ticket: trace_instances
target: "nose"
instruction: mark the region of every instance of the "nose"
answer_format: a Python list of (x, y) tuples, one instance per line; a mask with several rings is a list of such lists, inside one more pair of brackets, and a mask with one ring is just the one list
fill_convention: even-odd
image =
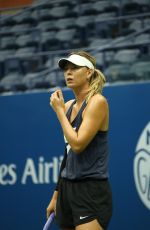
[(72, 73), (72, 69), (69, 67), (68, 67), (65, 72), (66, 72), (67, 76), (68, 75)]

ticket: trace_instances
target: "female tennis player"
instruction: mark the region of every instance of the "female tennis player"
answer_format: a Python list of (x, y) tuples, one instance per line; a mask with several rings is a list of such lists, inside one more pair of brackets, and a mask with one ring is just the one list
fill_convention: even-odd
[(112, 195), (109, 181), (108, 164), (109, 159), (108, 140), (109, 114), (109, 107), (106, 99), (102, 94), (102, 90), (105, 82), (105, 78), (102, 72), (96, 68), (96, 62), (95, 58), (85, 51), (72, 52), (68, 57), (59, 60), (59, 67), (63, 70), (66, 84), (73, 92), (76, 98), (65, 103), (61, 90), (57, 90), (50, 96), (50, 104), (57, 116), (63, 131), (66, 145), (64, 158), (61, 166), (59, 179), (56, 189), (50, 202), (47, 208), (47, 217), (54, 211), (60, 228), (64, 230), (106, 230), (110, 221), (112, 213)]

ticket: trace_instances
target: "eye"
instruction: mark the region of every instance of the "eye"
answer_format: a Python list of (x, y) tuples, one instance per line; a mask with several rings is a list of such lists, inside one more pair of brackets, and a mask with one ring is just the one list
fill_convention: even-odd
[(66, 66), (62, 69), (65, 71), (69, 68)]
[(64, 67), (64, 71), (67, 71), (68, 69), (72, 70), (76, 70), (81, 68), (83, 67), (79, 66), (73, 64), (71, 65), (67, 65)]
[(75, 65), (74, 65), (70, 68), (73, 70), (80, 69), (82, 67)]

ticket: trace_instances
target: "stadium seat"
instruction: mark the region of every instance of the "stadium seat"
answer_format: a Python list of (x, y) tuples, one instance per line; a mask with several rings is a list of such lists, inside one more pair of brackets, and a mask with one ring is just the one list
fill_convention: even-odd
[(140, 50), (138, 49), (124, 49), (117, 51), (115, 55), (114, 54), (114, 58), (113, 62), (124, 63), (130, 63), (135, 62), (138, 58), (138, 57), (140, 54)]
[(31, 11), (27, 9), (26, 9), (24, 10), (23, 10), (13, 17), (14, 20), (16, 24), (21, 23), (27, 23), (34, 24), (35, 20), (34, 17), (32, 17)]
[(139, 34), (136, 38), (135, 36), (134, 44), (142, 44), (140, 45), (144, 44), (142, 45), (146, 44), (149, 44), (150, 42), (150, 34), (146, 33), (148, 34), (144, 33), (140, 35)]
[(68, 6), (61, 6), (63, 7), (59, 6), (61, 7), (54, 7), (50, 10), (49, 15), (52, 17), (57, 19), (58, 18), (62, 18), (67, 16), (68, 10), (69, 9)]
[(110, 1), (108, 0), (104, 0), (106, 1), (97, 1), (94, 3), (93, 4), (92, 9), (96, 10), (97, 12), (97, 13), (105, 11), (105, 7), (106, 8), (110, 6)]
[(104, 55), (104, 61), (105, 67), (107, 64), (107, 66), (111, 64), (112, 63), (114, 58), (115, 52), (114, 50), (111, 50), (103, 52), (104, 53), (103, 57)]
[(67, 29), (75, 27), (74, 24), (74, 23), (76, 19), (77, 18), (72, 17), (74, 18), (69, 17), (71, 18), (65, 18), (59, 19), (56, 21), (55, 22), (55, 28), (60, 29), (58, 30), (63, 29)]
[(132, 0), (133, 3), (138, 5), (139, 8), (139, 12), (143, 12), (141, 13), (145, 12), (149, 12), (150, 8), (150, 1), (148, 0), (141, 0), (143, 1), (139, 0)]
[(74, 22), (76, 26), (81, 27), (81, 28), (84, 27), (89, 26), (94, 23), (95, 16), (93, 15), (89, 15), (91, 16), (81, 16), (77, 17), (76, 21)]
[(132, 66), (130, 70), (131, 74), (133, 74), (140, 80), (150, 80), (150, 61), (145, 62), (143, 61), (139, 61), (135, 63), (132, 65)]
[(70, 41), (71, 43), (71, 38), (72, 40), (74, 36), (76, 31), (75, 29), (64, 29), (66, 30), (61, 30), (56, 33), (56, 38), (60, 41), (68, 41), (69, 42)]
[(105, 12), (98, 14), (95, 19), (96, 24), (97, 23), (101, 22), (105, 22), (106, 20), (106, 23), (112, 23), (111, 19), (112, 19), (117, 15), (113, 12), (106, 12), (104, 13)]
[(140, 19), (133, 19), (131, 22), (130, 26), (129, 24), (129, 29), (136, 31), (140, 31), (143, 27), (142, 22)]
[(10, 31), (12, 27), (13, 26), (7, 25), (3, 25), (2, 23), (0, 31), (1, 33), (1, 37), (3, 32), (4, 35), (6, 33), (7, 35), (9, 30)]
[(3, 88), (4, 91), (17, 91), (19, 89), (23, 89), (24, 91), (25, 87), (24, 87), (22, 82), (23, 78), (18, 72), (13, 72), (9, 73), (10, 74), (4, 76), (0, 82), (0, 88)]
[(41, 40), (39, 41), (43, 44), (55, 39), (56, 32), (54, 31), (45, 31), (47, 32), (43, 32), (41, 35)]
[(60, 49), (66, 49), (71, 48), (72, 44), (73, 44), (73, 40), (76, 32), (76, 29), (68, 29), (64, 30), (61, 30), (57, 32), (55, 37), (59, 43), (60, 47)]
[(38, 29), (43, 32), (43, 31), (47, 31), (54, 30), (52, 31), (56, 30), (55, 24), (56, 24), (55, 20), (48, 20), (46, 21), (39, 21), (36, 27)]
[(64, 56), (60, 56), (56, 55), (58, 56), (49, 55), (45, 63), (45, 67), (46, 69), (50, 69), (54, 68), (55, 69), (56, 68), (57, 70), (58, 66), (58, 60)]
[(11, 72), (15, 73), (20, 74), (22, 73), (21, 64), (21, 60), (17, 58), (12, 58), (14, 57), (8, 59), (7, 58), (4, 62), (5, 75), (7, 75), (11, 73)]
[(24, 24), (18, 24), (11, 27), (9, 32), (20, 33), (18, 32), (26, 31), (30, 29), (30, 24), (28, 23)]
[(127, 2), (123, 4), (123, 8), (122, 11), (124, 15), (134, 14), (138, 14), (138, 13), (142, 12), (142, 8), (141, 7), (138, 3), (134, 1), (129, 1), (131, 2)]
[(95, 59), (96, 57), (96, 64), (97, 68), (102, 68), (104, 64), (104, 61), (103, 52), (99, 52), (95, 54), (94, 55)]
[(45, 63), (45, 68), (50, 69), (54, 67), (53, 64), (54, 66), (53, 57), (52, 59), (51, 57), (47, 59)]
[(111, 44), (112, 44), (112, 47), (114, 45), (116, 47), (126, 46), (126, 47), (130, 46), (134, 44), (134, 38), (129, 38), (129, 39), (125, 36), (119, 36), (114, 39), (113, 40)]
[(46, 88), (58, 86), (58, 78), (56, 76), (55, 68), (49, 68), (44, 70), (31, 73), (28, 73), (24, 76), (23, 81), (23, 82), (28, 89), (33, 89)]
[(27, 47), (29, 46), (21, 48), (20, 48), (16, 50), (15, 55), (15, 56), (20, 57), (29, 56), (33, 54), (36, 50), (37, 49), (33, 46), (34, 47)]
[(52, 18), (50, 14), (50, 9), (44, 9), (46, 8), (42, 9), (44, 8), (40, 8), (36, 11), (38, 12), (34, 12), (33, 17), (36, 18), (36, 16), (38, 20), (51, 20)]
[(150, 26), (150, 18), (145, 18), (144, 21), (144, 28), (149, 28)]
[(94, 9), (93, 8), (93, 3), (91, 2), (85, 2), (87, 3), (82, 3), (78, 5), (77, 5), (73, 8), (73, 12), (75, 12), (77, 16), (79, 13), (79, 11), (81, 15), (93, 15), (98, 12)]
[(100, 48), (98, 49), (102, 48), (101, 49), (108, 45), (112, 40), (111, 38), (103, 39), (105, 38), (97, 38), (93, 39), (89, 44), (89, 47), (94, 49), (95, 47), (95, 49)]
[(59, 85), (59, 82), (57, 76), (56, 71), (52, 71), (52, 72), (47, 73), (45, 77), (45, 83), (46, 81), (48, 85), (49, 83), (49, 87), (55, 87)]
[(109, 66), (105, 69), (104, 73), (107, 78), (109, 82), (122, 81), (126, 81), (133, 80), (132, 77), (132, 76), (129, 70), (130, 68), (130, 64), (113, 64)]
[(37, 47), (39, 43), (39, 38), (37, 37), (35, 37), (30, 33), (26, 34), (24, 34), (17, 37), (16, 42), (16, 43), (18, 46), (19, 47), (29, 46), (33, 46)]
[(26, 89), (31, 89), (38, 88), (38, 86), (37, 88), (38, 84), (42, 84), (44, 81), (45, 76), (45, 72), (36, 72), (32, 73), (28, 73), (24, 76), (23, 80), (23, 84), (28, 88)]
[(78, 32), (78, 36), (80, 41), (81, 46), (88, 46), (88, 44), (90, 40), (90, 38), (93, 38), (94, 33), (95, 35), (94, 19), (95, 17), (92, 15), (87, 16), (87, 15), (85, 16), (81, 16), (77, 17), (76, 22), (75, 20), (74, 24), (76, 27)]
[(150, 4), (149, 0), (141, 0), (143, 1), (139, 0), (133, 0), (131, 1), (135, 2), (139, 4), (143, 4), (147, 5)]
[(68, 54), (66, 53), (62, 54), (51, 54), (47, 56), (47, 59), (45, 63), (45, 68), (48, 69), (53, 69), (51, 68), (55, 69), (58, 69), (58, 63), (59, 59), (60, 59), (66, 56)]
[(16, 49), (17, 47), (15, 36), (3, 36), (2, 38), (1, 36), (0, 43), (0, 48), (3, 49)]
[(41, 35), (41, 37), (40, 42), (42, 46), (42, 50), (45, 51), (50, 51), (59, 49), (59, 42), (56, 38), (56, 32), (54, 31), (45, 31), (47, 32), (43, 32)]
[(14, 53), (15, 55), (16, 50), (14, 49), (7, 49), (5, 50), (0, 50), (0, 61), (2, 61), (6, 60), (10, 57), (13, 57)]
[(112, 37), (112, 31), (115, 26), (115, 30), (117, 27), (117, 21), (116, 21), (112, 19), (116, 17), (115, 12), (108, 12), (106, 13), (101, 13), (96, 16), (94, 24), (95, 24), (95, 29), (97, 37), (98, 36), (106, 38), (111, 37)]

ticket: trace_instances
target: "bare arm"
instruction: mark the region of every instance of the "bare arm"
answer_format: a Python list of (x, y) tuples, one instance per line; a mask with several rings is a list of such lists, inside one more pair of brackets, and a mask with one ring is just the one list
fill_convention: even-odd
[(49, 204), (46, 210), (47, 218), (49, 217), (51, 213), (56, 211), (56, 204), (58, 195), (58, 191), (54, 191), (53, 195)]
[(108, 112), (108, 105), (106, 100), (103, 96), (99, 95), (96, 95), (92, 97), (85, 110), (83, 120), (78, 132), (75, 131), (70, 124), (66, 116), (65, 111), (65, 107), (64, 103), (63, 96), (60, 90), (54, 93), (51, 98), (51, 105), (56, 113), (62, 128), (65, 136), (72, 149), (75, 153), (79, 153), (82, 152), (91, 141), (94, 137), (100, 128)]

